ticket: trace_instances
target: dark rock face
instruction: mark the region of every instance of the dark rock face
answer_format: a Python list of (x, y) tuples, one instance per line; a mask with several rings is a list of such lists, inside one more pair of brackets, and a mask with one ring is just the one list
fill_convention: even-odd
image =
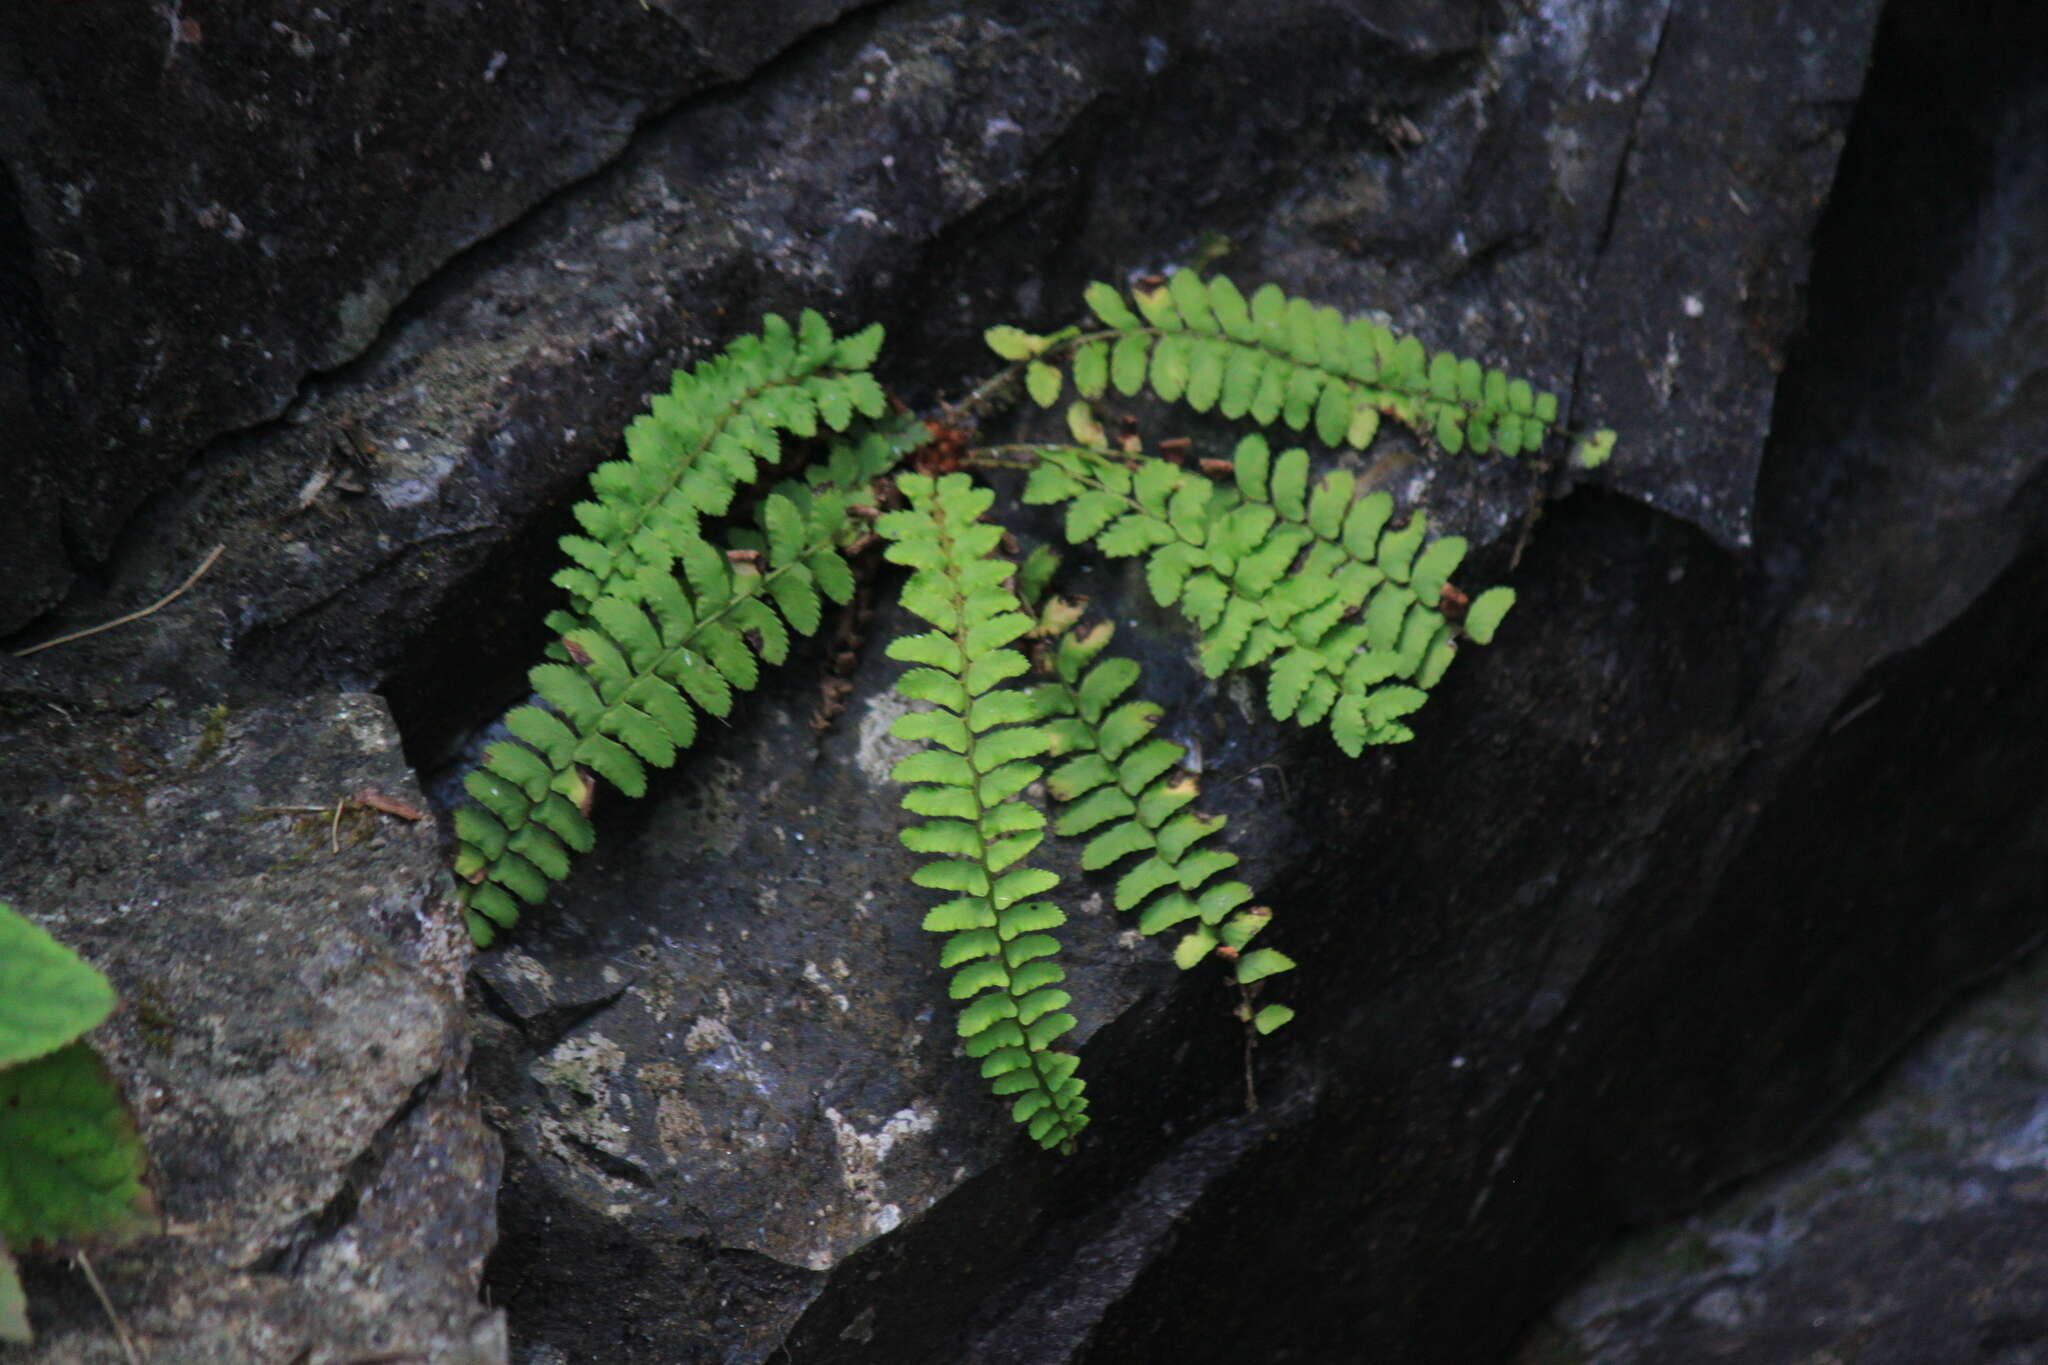
[[(885, 379), (920, 404), (984, 375), (983, 326), (1064, 322), (1083, 282), (1229, 251), (1220, 268), (1391, 322), (1557, 388), (1573, 422), (1620, 427), (1623, 455), (1590, 479), (1436, 454), (1388, 436), (1361, 472), (1480, 546), (1475, 573), (1522, 593), (1499, 643), (1457, 664), (1407, 746), (1346, 762), (1324, 740), (1262, 721), (1257, 684), (1206, 685), (1124, 566), (1077, 555), (1070, 571), (1143, 659), (1275, 919), (1299, 1019), (1250, 1058), (1212, 983), (1173, 972), (1070, 867), (1071, 956), (1096, 1123), (1071, 1159), (1033, 1153), (960, 1063), (895, 826), (886, 605), (869, 625), (846, 716), (813, 733), (819, 654), (799, 655), (643, 802), (605, 808), (599, 852), (473, 974), (474, 1084), (507, 1149), (493, 1285), (521, 1361), (1497, 1360), (1617, 1227), (1669, 1215), (1788, 1152), (1959, 990), (2039, 937), (2042, 508), (2040, 90), (2011, 4), (1960, 18), (1898, 0), (1839, 186), (1834, 173), (1878, 22), (1874, 0), (1772, 5), (1070, 3), (780, 7), (772, 21), (686, 4), (494, 15), (426, 8), (352, 40), (331, 114), (304, 113), (303, 147), (341, 148), (389, 102), (413, 112), (360, 192), (218, 194), (226, 153), (198, 156), (205, 205), (275, 204), (276, 263), (115, 290), (109, 271), (256, 245), (128, 224), (89, 284), (51, 285), (69, 243), (55, 157), (89, 155), (90, 120), (40, 162), (1, 142), (14, 185), (0, 200), (0, 344), (28, 359), (0, 395), (103, 446), (115, 394), (158, 435), (121, 468), (81, 454), (30, 465), (20, 517), (64, 499), (87, 560), (146, 490), (184, 472), (125, 532), (106, 584), (38, 627), (51, 633), (149, 603), (220, 542), (220, 567), (166, 612), (0, 668), (0, 700), (23, 733), (85, 697), (127, 725), (159, 703), (279, 709), (356, 688), (385, 690), (416, 765), (435, 770), (524, 686), (568, 500), (673, 364), (702, 357), (769, 308), (889, 324)], [(233, 356), (153, 377), (140, 298)], [(89, 93), (94, 79), (29, 34), (7, 90)], [(254, 66), (206, 68), (181, 36), (168, 69), (207, 119)], [(422, 1114), (382, 1099), (354, 1148), (397, 1170)], [(13, 621), (48, 603), (68, 569), (28, 537)], [(53, 761), (34, 788), (53, 811), (93, 793)], [(1053, 533), (999, 477), (999, 514), (1028, 539)], [(70, 837), (0, 867), (63, 866), (95, 855)], [(68, 915), (60, 882), (5, 893), (34, 913)], [(190, 1142), (170, 1140), (166, 1177), (203, 1189)], [(217, 32), (292, 47), (289, 35), (223, 14)], [(117, 328), (60, 317), (89, 287)], [(416, 868), (401, 901), (424, 914), (438, 894)], [(108, 152), (104, 183), (153, 172)], [(462, 73), (467, 103), (419, 94)], [(78, 382), (87, 340), (110, 381)], [(364, 207), (413, 186), (404, 215)], [(467, 1216), (446, 1187), (421, 1208)], [(91, 721), (64, 745), (113, 744)]]
[(552, 191), (612, 159), (640, 120), (693, 93), (742, 78), (780, 49), (852, 5), (848, 0), (774, 6), (740, 26), (697, 4), (595, 6), (546, 0), (329, 11), (301, 3), (263, 8), (195, 0), (147, 18), (86, 5), (9, 6), (0, 28), (0, 315), (0, 420), (14, 437), (14, 492), (0, 516), (13, 570), (0, 588), (0, 635), (17, 629), (60, 597), (76, 568), (106, 558), (117, 530), (147, 494), (169, 483), (195, 448), (281, 413), (309, 373), (330, 370), (364, 352), (396, 306), (456, 253), (508, 225)]
[[(239, 712), (167, 697), (129, 713), (44, 711), (13, 728), (0, 764), (11, 806), (0, 871), (7, 897), (108, 974), (124, 1003), (95, 1041), (125, 1085), (149, 1150), (166, 1233), (98, 1260), (114, 1302), (150, 1358), (225, 1364), (394, 1352), (474, 1365), (505, 1359), (504, 1318), (476, 1301), (481, 1267), (497, 1236), (493, 1195), (501, 1154), (469, 1091), (461, 980), (470, 955), (465, 933), (430, 911), (439, 858), (433, 829), (361, 806), (328, 810), (345, 793), (368, 790), (403, 805), (421, 801), (384, 707), (374, 696), (328, 696)], [(48, 1270), (27, 1279), (39, 1361), (123, 1360), (100, 1307), (79, 1276)]]

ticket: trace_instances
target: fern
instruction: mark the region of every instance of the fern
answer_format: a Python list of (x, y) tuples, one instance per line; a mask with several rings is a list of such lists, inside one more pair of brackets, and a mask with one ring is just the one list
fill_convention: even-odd
[(823, 316), (807, 308), (794, 331), (779, 315), (768, 314), (761, 335), (743, 337), (694, 370), (676, 372), (669, 394), (661, 395), (626, 430), (627, 458), (603, 463), (590, 477), (594, 498), (576, 505), (573, 512), (586, 534), (563, 537), (560, 547), (575, 562), (552, 579), (571, 595), (573, 607), (547, 617), (556, 634), (568, 634), (607, 593), (631, 596), (643, 570), (670, 568), (680, 542), (696, 535), (698, 518), (726, 514), (738, 490), (781, 460), (780, 433), (812, 438), (823, 429), (844, 434), (858, 415), (878, 420), (886, 410), (886, 397), (869, 371), (883, 338), (879, 324), (836, 340)]
[[(1113, 897), (1119, 911), (1139, 911), (1138, 930), (1149, 936), (1193, 921), (1174, 948), (1174, 961), (1185, 971), (1215, 954), (1233, 962), (1233, 980), (1246, 988), (1296, 965), (1288, 956), (1270, 948), (1247, 951), (1250, 941), (1271, 921), (1268, 907), (1248, 905), (1254, 894), (1243, 882), (1218, 879), (1240, 861), (1234, 854), (1198, 846), (1221, 831), (1228, 821), (1191, 811), (1200, 785), (1184, 767), (1185, 747), (1154, 735), (1163, 711), (1151, 701), (1124, 699), (1141, 676), (1138, 664), (1121, 656), (1102, 657), (1115, 628), (1106, 621), (1075, 631), (1079, 609), (1055, 599), (1042, 612), (1039, 631), (1048, 641), (1052, 679), (1037, 688), (1039, 714), (1048, 717), (1049, 755), (1064, 759), (1047, 777), (1047, 788), (1062, 807), (1053, 829), (1060, 837), (1089, 837), (1080, 859), (1085, 870), (1104, 870), (1143, 854), (1116, 882)], [(1248, 997), (1243, 1017), (1261, 1033), (1269, 1033), (1294, 1017), (1291, 1008), (1271, 1004), (1252, 1014)]]
[(980, 521), (994, 495), (959, 473), (937, 479), (905, 474), (897, 482), (911, 507), (879, 517), (875, 529), (890, 542), (885, 557), (915, 570), (902, 591), (902, 604), (933, 628), (892, 642), (889, 657), (915, 665), (896, 685), (903, 695), (933, 708), (900, 718), (892, 733), (928, 746), (897, 764), (892, 776), (911, 787), (902, 800), (906, 810), (927, 819), (900, 835), (912, 851), (937, 855), (912, 877), (918, 885), (956, 894), (926, 914), (924, 928), (947, 935), (940, 962), (955, 969), (949, 994), (971, 1002), (961, 1011), (957, 1030), (997, 1095), (1015, 1095), (1012, 1114), (1046, 1148), (1068, 1143), (1088, 1122), (1077, 1058), (1050, 1046), (1075, 1026), (1051, 934), (1066, 918), (1058, 908), (1037, 898), (1057, 885), (1057, 875), (1023, 862), (1043, 840), (1044, 815), (1020, 796), (1044, 771), (1036, 760), (1052, 741), (1038, 724), (1031, 694), (999, 685), (1029, 670), (1024, 656), (1009, 646), (1034, 628), (1009, 585), (1011, 565), (993, 556), (1003, 531)]
[[(1468, 596), (1450, 584), (1468, 548), (1460, 536), (1431, 538), (1423, 510), (1396, 524), (1393, 501), (1339, 468), (1313, 481), (1305, 449), (1273, 450), (1262, 432), (1196, 469), (1108, 445), (1089, 401), (1141, 394), (1362, 449), (1390, 416), (1451, 452), (1533, 454), (1555, 436), (1558, 401), (1523, 380), (1264, 286), (1246, 300), (1228, 280), (1184, 271), (1123, 293), (1097, 283), (1085, 295), (1100, 328), (1038, 336), (1007, 326), (988, 331), (991, 348), (1022, 366), (1026, 391), (1049, 408), (1073, 385), (1072, 443), (1025, 446), (1028, 503), (1066, 504), (1065, 535), (1114, 557), (1140, 557), (1151, 594), (1194, 622), (1204, 674), (1263, 666), (1272, 715), (1329, 730), (1346, 754), (1412, 737), (1406, 724), (1466, 641), (1487, 644), (1515, 599), (1507, 587)], [(896, 416), (871, 374), (880, 328), (838, 338), (809, 310), (794, 328), (777, 317), (676, 381), (626, 433), (627, 456), (598, 467), (555, 580), (570, 599), (546, 618), (558, 638), (530, 677), (534, 691), (464, 783), (474, 801), (454, 812), (461, 907), (475, 940), (486, 945), (594, 842), (590, 807), (599, 778), (635, 797), (696, 738), (699, 711), (718, 719), (823, 618), (823, 601), (848, 602), (855, 579), (842, 553), (866, 535), (880, 480), (928, 438), (924, 424)], [(1252, 1009), (1264, 980), (1296, 966), (1283, 952), (1251, 944), (1271, 920), (1215, 841), (1225, 821), (1199, 814), (1183, 747), (1158, 735), (1160, 708), (1133, 696), (1138, 666), (1106, 654), (1110, 625), (1073, 630), (1079, 611), (1046, 595), (1056, 557), (1043, 549), (1016, 567), (996, 555), (1004, 532), (982, 520), (994, 497), (962, 474), (900, 476), (908, 506), (875, 519), (889, 559), (910, 569), (901, 602), (931, 627), (892, 642), (902, 695), (928, 708), (900, 718), (893, 733), (925, 746), (893, 770), (916, 822), (899, 837), (926, 860), (912, 881), (950, 896), (925, 914), (925, 928), (940, 933), (963, 1046), (1035, 1141), (1065, 1149), (1089, 1121), (1077, 1057), (1055, 1046), (1076, 1027), (1057, 954), (1056, 875), (1026, 862), (1047, 836), (1047, 816), (1023, 796), (1041, 777), (1059, 806), (1053, 833), (1083, 840), (1082, 867), (1115, 874), (1113, 901), (1148, 935), (1178, 930), (1175, 962), (1230, 961), (1249, 1031), (1267, 1034), (1293, 1017), (1284, 1004)], [(742, 494), (783, 471), (783, 436), (824, 439), (825, 450), (800, 475)], [(1613, 431), (1581, 436), (1570, 457), (1584, 467), (1609, 457)], [(1017, 686), (1032, 667), (1015, 645), (1030, 636), (1048, 677)], [(954, 432), (931, 457), (951, 468), (966, 443)], [(994, 383), (952, 412), (975, 411)]]
[(1201, 630), (1200, 663), (1207, 676), (1269, 663), (1266, 699), (1272, 715), (1307, 726), (1327, 719), (1339, 747), (1355, 758), (1366, 744), (1401, 743), (1413, 734), (1399, 719), (1420, 707), (1455, 655), (1459, 637), (1486, 643), (1513, 600), (1512, 589), (1492, 588), (1473, 601), (1461, 627), (1444, 613), (1446, 586), (1467, 548), (1462, 537), (1444, 537), (1423, 548), (1428, 520), (1419, 509), (1400, 528), (1391, 527), (1392, 499), (1384, 490), (1356, 498), (1355, 479), (1345, 470), (1332, 471), (1310, 490), (1307, 453), (1295, 447), (1274, 458), (1263, 436), (1241, 440), (1232, 463), (1236, 484), (1228, 488), (1164, 459), (1141, 456), (1122, 461), (1089, 446), (1041, 447), (1024, 495), (1027, 503), (1067, 502), (1066, 533), (1071, 542), (1093, 541), (1106, 555), (1145, 555), (1147, 585), (1161, 606), (1176, 606)]
[[(1347, 319), (1334, 307), (1318, 307), (1267, 283), (1247, 300), (1229, 279), (1182, 270), (1165, 279), (1141, 279), (1128, 296), (1100, 281), (1087, 287), (1084, 298), (1102, 329), (1036, 336), (1011, 326), (990, 329), (989, 346), (1006, 359), (1026, 362), (1026, 388), (1040, 407), (1053, 407), (1070, 381), (1083, 400), (1099, 400), (1112, 390), (1128, 398), (1149, 390), (1160, 399), (1269, 427), (1281, 422), (1297, 433), (1311, 429), (1326, 446), (1362, 449), (1372, 442), (1384, 414), (1456, 453), (1515, 455), (1539, 450), (1557, 423), (1557, 395), (1449, 351), (1429, 351), (1419, 340), (1366, 319)], [(1612, 448), (1613, 433), (1601, 431), (1581, 444), (1576, 457), (1582, 465), (1598, 464)]]
[[(778, 665), (787, 655), (790, 631), (812, 635), (822, 621), (821, 597), (843, 604), (851, 599), (854, 576), (839, 551), (866, 528), (849, 509), (870, 499), (868, 485), (900, 459), (906, 436), (876, 431), (857, 444), (836, 444), (827, 460), (807, 471), (807, 483), (783, 482), (758, 504), (756, 530), (736, 530), (723, 548), (704, 538), (694, 516), (642, 521), (642, 553), (654, 556), (629, 579), (614, 578), (574, 616), (558, 612), (549, 621), (566, 628), (560, 642), (567, 661), (540, 664), (528, 676), (540, 704), (517, 707), (504, 718), (513, 738), (493, 743), (464, 783), (475, 804), (456, 809), (457, 871), (466, 921), (480, 945), (517, 921), (519, 902), (537, 904), (569, 869), (570, 855), (592, 847), (593, 774), (633, 797), (645, 793), (647, 765), (665, 769), (695, 739), (699, 710), (721, 719), (731, 711), (734, 691), (756, 686), (761, 662)], [(680, 564), (680, 579), (665, 565)]]

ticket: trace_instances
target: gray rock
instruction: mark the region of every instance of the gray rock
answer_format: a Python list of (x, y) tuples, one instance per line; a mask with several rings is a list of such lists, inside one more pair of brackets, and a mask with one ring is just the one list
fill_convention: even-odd
[[(0, 699), (17, 727), (84, 697), (114, 713), (383, 688), (417, 766), (437, 772), (525, 685), (567, 501), (673, 364), (700, 358), (770, 308), (889, 323), (885, 378), (918, 403), (985, 375), (983, 326), (1065, 322), (1082, 281), (1201, 260), (1393, 322), (1556, 387), (1572, 420), (1620, 427), (1624, 456), (1592, 477), (1434, 455), (1391, 437), (1360, 470), (1479, 545), (1473, 575), (1512, 578), (1523, 599), (1498, 644), (1458, 663), (1408, 746), (1347, 763), (1321, 740), (1259, 721), (1255, 685), (1206, 686), (1123, 567), (1078, 556), (1071, 568), (1182, 712), (1172, 733), (1201, 751), (1207, 795), (1274, 906), (1300, 1019), (1251, 1058), (1211, 981), (1176, 974), (1076, 886), (1074, 962), (1096, 1124), (1065, 1162), (1032, 1152), (956, 1061), (882, 771), (889, 677), (876, 616), (837, 729), (809, 729), (820, 656), (797, 657), (646, 802), (606, 806), (599, 850), (475, 976), (476, 1088), (508, 1148), (493, 1285), (522, 1360), (887, 1362), (1495, 1359), (1615, 1228), (1667, 1216), (1787, 1153), (1955, 993), (2038, 937), (2039, 796), (2041, 688), (2038, 347), (2036, 194), (2026, 98), (1997, 9), (1891, 38), (1881, 71), (1929, 53), (1956, 122), (1931, 121), (1881, 83), (1873, 151), (1851, 159), (1823, 245), (1811, 343), (1798, 340), (1809, 253), (1876, 19), (1869, 0), (1827, 0), (1734, 17), (1703, 3), (1157, 7), (1073, 0), (862, 9), (738, 79), (775, 42), (732, 27), (731, 83), (649, 121), (618, 157), (415, 289), (360, 360), (303, 385), (283, 419), (214, 443), (129, 531), (102, 593), (77, 595), (38, 635), (148, 604), (221, 541), (219, 567), (163, 613), (0, 668)], [(463, 140), (456, 125), (418, 133), (428, 174)], [(1735, 1285), (1704, 1308), (1724, 1324), (1755, 1311)], [(1890, 153), (1944, 193), (1903, 195)], [(87, 779), (54, 769), (38, 789), (84, 797)], [(461, 69), (468, 31), (420, 59)], [(99, 867), (81, 841), (41, 865)], [(1205, 429), (1143, 412), (1147, 436)]]
[[(336, 802), (362, 789), (417, 807), (421, 800), (381, 702), (358, 694), (232, 712), (167, 697), (127, 713), (46, 710), (17, 727), (0, 757), (9, 813), (0, 847), (0, 891), (109, 976), (123, 1004), (94, 1039), (124, 1085), (150, 1152), (165, 1232), (96, 1262), (125, 1326), (152, 1360), (244, 1365), (252, 1361), (340, 1362), (386, 1350), (475, 1365), (506, 1359), (503, 1316), (477, 1302), (483, 1262), (496, 1237), (493, 1197), (501, 1155), (465, 1084), (469, 1045), (461, 1005), (468, 936), (440, 908), (442, 874), (435, 826)], [(40, 1342), (24, 1361), (99, 1362), (124, 1360), (98, 1304), (75, 1273), (29, 1264), (30, 1311)]]

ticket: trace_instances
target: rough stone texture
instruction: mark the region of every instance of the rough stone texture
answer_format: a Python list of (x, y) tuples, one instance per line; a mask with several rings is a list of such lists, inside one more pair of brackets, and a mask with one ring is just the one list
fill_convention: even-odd
[(1973, 1001), (1912, 1050), (1814, 1155), (1742, 1187), (1678, 1223), (1639, 1234), (1620, 1246), (1532, 1332), (1515, 1358), (1519, 1365), (1772, 1365), (1787, 1361), (1853, 1361), (1860, 1365), (1926, 1365), (1950, 1361), (2029, 1365), (2048, 1358), (2048, 1271), (2041, 1250), (2048, 1228), (2048, 959), (2038, 955), (2026, 969)]
[[(984, 325), (1066, 321), (1082, 280), (1188, 262), (1226, 244), (1225, 269), (1392, 321), (1555, 386), (1575, 420), (1618, 425), (1624, 455), (1578, 488), (1526, 465), (1443, 459), (1390, 436), (1360, 471), (1479, 544), (1475, 578), (1511, 576), (1523, 599), (1500, 641), (1454, 669), (1409, 746), (1349, 764), (1319, 740), (1259, 723), (1251, 687), (1206, 687), (1117, 566), (1074, 566), (1167, 691), (1283, 927), (1300, 1021), (1257, 1052), (1258, 1112), (1243, 1113), (1243, 1046), (1208, 983), (1175, 975), (1080, 896), (1076, 958), (1096, 1125), (1066, 1162), (1033, 1153), (946, 1054), (944, 1011), (880, 781), (889, 669), (870, 640), (847, 718), (820, 740), (805, 726), (818, 656), (800, 657), (638, 808), (606, 807), (601, 850), (474, 979), (478, 1086), (508, 1143), (503, 1246), (489, 1272), (523, 1361), (1496, 1360), (1615, 1228), (1668, 1216), (1784, 1154), (1959, 989), (2040, 936), (2042, 643), (2032, 615), (2048, 576), (2041, 504), (2039, 101), (2017, 0), (1958, 17), (1925, 0), (1897, 0), (1839, 187), (1831, 177), (1876, 21), (1876, 3), (1185, 5), (989, 2), (853, 12), (747, 77), (651, 120), (614, 162), (464, 255), (409, 297), (360, 362), (304, 385), (284, 420), (214, 443), (126, 534), (102, 591), (77, 594), (38, 635), (150, 602), (219, 540), (223, 561), (188, 597), (147, 621), (9, 665), (0, 689), (18, 717), (86, 697), (131, 713), (158, 695), (251, 704), (375, 685), (389, 695), (416, 765), (435, 770), (524, 685), (566, 504), (652, 388), (772, 307), (890, 324), (885, 378), (918, 403), (986, 374)], [(1815, 226), (1832, 190), (1806, 338), (1798, 333)], [(1147, 414), (1147, 435), (1203, 429)]]
[[(479, 1365), (506, 1359), (503, 1317), (476, 1300), (483, 1262), (494, 1242), (498, 1142), (481, 1121), (463, 1075), (470, 1051), (460, 1003), (468, 937), (437, 908), (438, 841), (433, 827), (358, 808), (328, 815), (340, 796), (367, 788), (415, 807), (421, 800), (381, 701), (354, 694), (236, 712), (169, 697), (129, 712), (45, 712), (25, 718), (0, 752), (7, 816), (0, 828), (0, 886), (7, 898), (108, 974), (123, 1004), (95, 1038), (139, 1113), (166, 1232), (96, 1263), (114, 1304), (150, 1360), (242, 1365), (255, 1361), (342, 1362), (384, 1351)], [(81, 1278), (33, 1264), (27, 1280), (38, 1348), (8, 1357), (62, 1363), (125, 1360)]]
[(0, 422), (17, 443), (0, 524), (12, 571), (0, 586), (0, 634), (10, 633), (58, 600), (74, 573), (106, 558), (119, 528), (146, 495), (170, 482), (196, 447), (282, 413), (309, 372), (331, 370), (363, 352), (401, 300), (452, 257), (615, 156), (637, 122), (688, 95), (742, 78), (779, 50), (853, 6), (850, 0), (764, 6), (742, 23), (708, 3), (556, 0), (323, 8), (297, 0), (247, 6), (227, 0), (184, 0), (161, 11), (34, 3), (0, 11)]

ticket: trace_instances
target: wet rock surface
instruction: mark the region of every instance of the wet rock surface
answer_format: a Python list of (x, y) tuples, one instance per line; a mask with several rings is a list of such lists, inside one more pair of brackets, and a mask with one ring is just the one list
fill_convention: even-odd
[[(173, 483), (127, 524), (106, 570), (17, 643), (146, 605), (222, 542), (218, 567), (147, 621), (0, 666), (8, 735), (39, 734), (33, 790), (115, 824), (79, 755), (226, 699), (233, 717), (387, 695), (413, 765), (441, 785), (472, 732), (523, 694), (569, 500), (672, 366), (702, 357), (769, 308), (889, 324), (882, 377), (917, 404), (985, 375), (983, 326), (1065, 322), (1083, 280), (1198, 261), (1389, 321), (1557, 388), (1570, 421), (1620, 427), (1623, 456), (1577, 485), (1384, 438), (1357, 471), (1475, 541), (1474, 577), (1514, 582), (1522, 600), (1497, 644), (1457, 664), (1407, 745), (1348, 763), (1322, 740), (1260, 721), (1256, 685), (1207, 686), (1124, 567), (1077, 556), (1070, 570), (1143, 659), (1276, 919), (1299, 1019), (1251, 1057), (1213, 981), (1178, 974), (1071, 878), (1075, 976), (1095, 1124), (1071, 1159), (1032, 1151), (958, 1061), (889, 785), (887, 608), (868, 627), (848, 712), (822, 735), (809, 725), (824, 655), (800, 652), (645, 801), (604, 807), (599, 850), (468, 981), (476, 1092), (506, 1147), (500, 1245), (488, 1274), (518, 1361), (1497, 1360), (1615, 1229), (1667, 1217), (1790, 1152), (1958, 992), (2039, 939), (2043, 536), (2040, 371), (2039, 96), (2017, 3), (1957, 18), (1894, 0), (1858, 107), (1877, 4), (1838, 0), (1738, 11), (1693, 3), (1168, 7), (1074, 3), (785, 8), (787, 38), (676, 5), (592, 11), (602, 61), (654, 70), (549, 116), (609, 130), (528, 165), (526, 190), (480, 199), (449, 171), (448, 205), (484, 205), (460, 232), (426, 212), (388, 299), (342, 348), (325, 312), (223, 299), (297, 358), (186, 411), (144, 394)], [(320, 1190), (364, 1158), (403, 1171), (461, 1067), (453, 1017), (429, 1013), (444, 1034), (410, 1111), (373, 1085)], [(0, 892), (44, 919), (75, 914), (58, 878), (148, 865), (68, 835), (30, 855)], [(495, 1177), (477, 1145), (418, 1203), (422, 1217), (468, 1219)], [(418, 867), (383, 884), (430, 918), (433, 837), (372, 818)], [(515, 24), (413, 45), (451, 72), (514, 46)], [(289, 220), (362, 280), (380, 258), (303, 202)], [(393, 173), (421, 177), (469, 155), (459, 120)], [(470, 1287), (489, 1232), (472, 1220), (434, 1294)], [(336, 778), (288, 732), (269, 759), (326, 794)], [(80, 502), (112, 527), (106, 465), (77, 461)], [(1000, 479), (999, 511), (1027, 540), (1053, 533)], [(51, 601), (55, 559), (25, 556), (20, 602)], [(89, 1331), (76, 1290), (38, 1281), (71, 1331)], [(271, 1249), (277, 1267), (322, 1265), (318, 1217), (303, 1251)], [(69, 248), (32, 214), (10, 241)], [(2, 259), (4, 291), (49, 287)], [(146, 1306), (147, 1248), (122, 1263)], [(0, 345), (42, 345), (28, 312)], [(1201, 427), (1145, 413), (1148, 437)], [(81, 949), (117, 951), (86, 914)], [(403, 972), (382, 1008), (414, 1008)]]

